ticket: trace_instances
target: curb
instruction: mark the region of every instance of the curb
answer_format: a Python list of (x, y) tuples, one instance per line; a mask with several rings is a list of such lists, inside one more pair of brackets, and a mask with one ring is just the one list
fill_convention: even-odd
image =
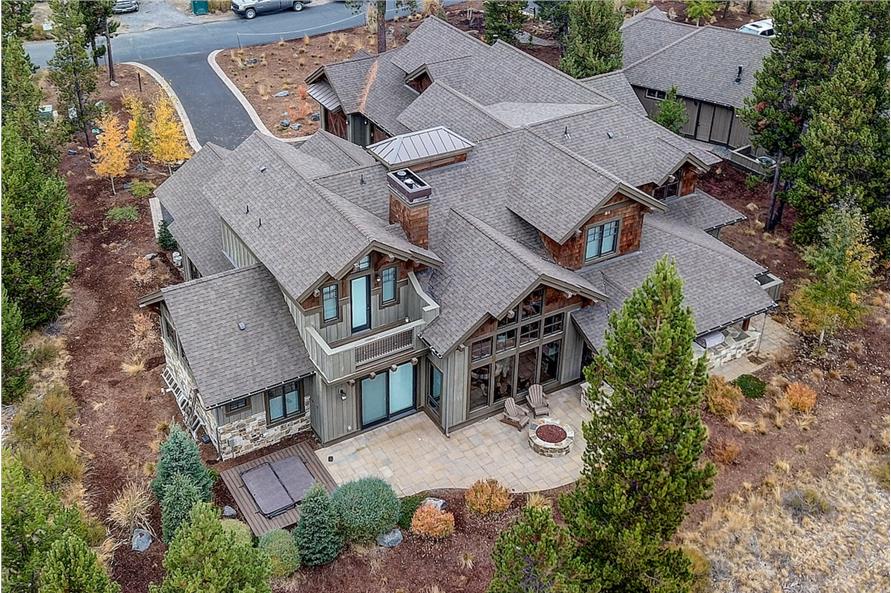
[(184, 131), (191, 147), (196, 154), (202, 148), (198, 140), (187, 114), (181, 102), (170, 84), (155, 70), (141, 63), (133, 61), (121, 62), (126, 65), (130, 65), (141, 69), (153, 78), (169, 96), (183, 125)]
[(209, 53), (207, 57), (207, 62), (211, 68), (226, 86), (235, 98), (245, 110), (252, 122), (259, 132), (283, 142), (295, 144), (301, 143), (307, 140), (311, 136), (304, 136), (293, 138), (281, 138), (273, 134), (266, 126), (261, 119), (256, 111), (243, 94), (221, 68), (216, 61), (216, 56), (225, 49), (218, 49)]

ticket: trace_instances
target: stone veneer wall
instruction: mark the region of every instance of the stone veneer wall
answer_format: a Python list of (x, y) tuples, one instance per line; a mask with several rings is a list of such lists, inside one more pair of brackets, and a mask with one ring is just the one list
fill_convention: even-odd
[(733, 360), (743, 357), (756, 351), (760, 342), (761, 337), (761, 333), (756, 331), (748, 331), (742, 332), (740, 336), (736, 338), (731, 337), (725, 329), (725, 343), (709, 349), (706, 352), (708, 356), (708, 365), (710, 370), (721, 366)]
[(229, 459), (276, 443), (285, 438), (310, 429), (309, 401), (304, 401), (306, 412), (295, 419), (272, 426), (267, 426), (265, 411), (251, 416), (247, 418), (220, 425), (218, 431), (220, 441), (218, 451), (223, 459)]

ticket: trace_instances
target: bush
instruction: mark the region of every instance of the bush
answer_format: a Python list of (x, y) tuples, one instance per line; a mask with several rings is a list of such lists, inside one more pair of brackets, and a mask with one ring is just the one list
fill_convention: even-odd
[(137, 221), (139, 218), (139, 214), (137, 208), (132, 205), (114, 207), (108, 210), (105, 218), (114, 222), (133, 221)]
[(711, 593), (713, 590), (711, 576), (711, 561), (700, 550), (690, 547), (684, 547), (682, 550), (689, 563), (692, 576), (692, 582), (688, 593)]
[(346, 483), (335, 490), (331, 497), (331, 503), (337, 515), (339, 529), (347, 541), (367, 541), (391, 529), (397, 524), (400, 514), (400, 503), (389, 484), (378, 478), (364, 478)]
[(454, 515), (450, 512), (443, 511), (430, 504), (419, 506), (414, 514), (411, 523), (411, 530), (413, 534), (432, 539), (442, 539), (450, 536), (454, 533), (455, 527)]
[(805, 413), (809, 413), (814, 407), (816, 402), (817, 394), (812, 388), (805, 384), (800, 382), (795, 382), (787, 386), (785, 392), (786, 397), (790, 405), (794, 410)]
[(712, 451), (712, 456), (715, 461), (723, 465), (733, 464), (741, 452), (741, 446), (736, 441), (724, 439), (720, 439), (714, 444)]
[(177, 425), (173, 425), (166, 439), (160, 448), (159, 457), (156, 470), (156, 476), (152, 483), (152, 490), (159, 501), (163, 498), (164, 488), (171, 480), (174, 474), (178, 473), (190, 477), (197, 487), (200, 494), (201, 500), (209, 500), (214, 481), (213, 475), (204, 465), (197, 445), (188, 433)]
[(427, 497), (423, 494), (416, 494), (414, 495), (406, 496), (400, 500), (400, 516), (398, 522), (398, 526), (404, 530), (410, 530), (415, 512), (421, 505), (422, 501)]
[(751, 399), (758, 399), (764, 396), (766, 387), (766, 383), (760, 379), (750, 374), (743, 374), (733, 381), (732, 384), (740, 389), (744, 397)]
[(134, 181), (131, 185), (130, 192), (134, 197), (142, 199), (151, 196), (155, 186), (153, 183), (139, 180), (140, 181)]
[(54, 542), (50, 549), (40, 576), (39, 593), (65, 593), (78, 592), (103, 593), (118, 593), (120, 589), (119, 585), (111, 580), (95, 554), (80, 537), (68, 530), (60, 539)]
[(796, 519), (800, 519), (805, 515), (813, 517), (824, 515), (829, 512), (830, 508), (829, 502), (824, 498), (815, 490), (811, 488), (805, 488), (802, 490), (796, 490), (789, 493), (784, 497), (784, 504), (792, 513)]
[(148, 486), (144, 484), (138, 484), (130, 481), (117, 495), (114, 500), (109, 506), (109, 520), (123, 532), (129, 534), (136, 528), (140, 528), (151, 531), (150, 522), (150, 511), (152, 504), (152, 498)]
[(265, 534), (259, 538), (258, 548), (266, 553), (270, 560), (271, 572), (270, 577), (279, 578), (289, 576), (299, 568), (300, 562), (297, 546), (294, 539), (290, 533), (282, 529), (276, 529)]
[(340, 535), (337, 531), (337, 516), (327, 492), (321, 484), (315, 484), (306, 495), (301, 503), (299, 522), (292, 534), (295, 540), (300, 556), (301, 563), (306, 566), (314, 566), (326, 564), (336, 558), (342, 548), (342, 540)]
[(20, 458), (26, 470), (40, 478), (47, 487), (54, 488), (67, 481), (80, 478), (83, 472), (83, 467), (76, 455), (76, 449), (70, 437), (70, 424), (74, 419), (76, 412), (76, 404), (64, 385), (54, 384), (42, 399), (31, 397), (25, 400), (13, 420), (10, 440), (13, 448)]
[(2, 288), (2, 341), (2, 387), (2, 404), (9, 404), (19, 401), (28, 392), (30, 375), (29, 364), (29, 357), (23, 345), (24, 339), (24, 327), (21, 311), (16, 303), (8, 298), (5, 288)]
[(476, 481), (465, 493), (465, 502), (469, 510), (480, 515), (485, 515), (495, 513), (500, 513), (506, 511), (511, 502), (511, 496), (507, 488), (494, 479)]
[(240, 543), (251, 546), (253, 545), (253, 534), (249, 526), (243, 522), (236, 519), (225, 518), (220, 521), (225, 532), (229, 534), (233, 539)]
[(739, 387), (728, 383), (723, 377), (713, 375), (709, 379), (705, 392), (705, 398), (708, 410), (712, 413), (721, 418), (726, 419), (734, 415), (738, 412), (742, 398), (742, 393)]
[(162, 220), (159, 224), (158, 231), (158, 237), (157, 239), (159, 247), (166, 251), (175, 251), (178, 247), (177, 243), (169, 229), (169, 224), (166, 220)]
[(188, 518), (191, 511), (195, 504), (201, 500), (201, 496), (197, 486), (188, 476), (181, 474), (174, 474), (171, 479), (164, 487), (164, 493), (161, 500), (162, 532), (162, 540), (168, 544), (172, 541), (178, 529)]

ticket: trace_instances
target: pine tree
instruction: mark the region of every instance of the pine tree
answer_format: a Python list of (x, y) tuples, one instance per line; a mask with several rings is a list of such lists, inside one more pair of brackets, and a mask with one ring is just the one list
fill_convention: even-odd
[(665, 99), (661, 101), (658, 112), (654, 118), (654, 121), (678, 135), (688, 120), (688, 116), (684, 102), (677, 97), (677, 88), (672, 86), (666, 95)]
[(43, 166), (28, 143), (24, 141), (15, 129), (3, 125), (2, 142), (2, 223), (3, 283), (10, 299), (19, 304), (26, 330), (54, 320), (68, 302), (62, 291), (72, 270), (68, 254), (69, 242), (72, 235), (70, 209), (65, 181), (54, 174), (46, 174)]
[(130, 116), (127, 129), (127, 138), (134, 152), (141, 161), (144, 156), (150, 154), (152, 143), (151, 133), (149, 127), (149, 120), (146, 106), (144, 102), (134, 95), (124, 95), (122, 102), (124, 107)]
[(615, 7), (613, 3), (600, 0), (572, 0), (569, 4), (569, 23), (567, 40), (560, 66), (561, 70), (576, 78), (584, 78), (613, 71), (622, 68), (623, 45), (620, 29), (624, 17)]
[(686, 0), (686, 14), (689, 19), (694, 19), (697, 27), (701, 24), (710, 22), (718, 7), (718, 3), (714, 0)]
[(2, 338), (0, 342), (2, 346), (2, 404), (9, 404), (19, 401), (27, 392), (29, 388), (30, 375), (28, 354), (23, 344), (25, 338), (22, 317), (20, 309), (16, 303), (8, 298), (5, 286), (2, 290)]
[(804, 256), (814, 279), (798, 288), (789, 301), (799, 323), (805, 330), (820, 334), (820, 344), (827, 333), (832, 333), (842, 327), (853, 327), (859, 325), (866, 311), (862, 298), (873, 283), (873, 265), (876, 252), (868, 245), (869, 235), (865, 219), (857, 206), (844, 203), (837, 207), (828, 209), (820, 218), (819, 232), (820, 242), (805, 251)]
[(545, 591), (549, 593), (579, 593), (583, 590), (580, 584), (583, 580), (583, 565), (574, 557), (575, 547), (567, 530), (555, 523), (550, 507), (525, 507), (516, 522), (497, 537), (492, 554), (495, 571), (487, 589), (488, 593), (512, 593)]
[(174, 474), (169, 482), (164, 487), (164, 492), (161, 499), (162, 533), (164, 543), (169, 544), (172, 540), (176, 532), (182, 524), (188, 520), (189, 514), (196, 503), (201, 502), (201, 495), (195, 483), (187, 476), (180, 474)]
[[(663, 257), (643, 283), (610, 318), (604, 346), (584, 373), (590, 387), (589, 397), (604, 401), (605, 411), (582, 425), (587, 445), (581, 477), (574, 490), (560, 498), (560, 507), (572, 536), (578, 543), (579, 557), (591, 575), (591, 581), (613, 591), (682, 591), (691, 579), (689, 564), (680, 551), (667, 546), (684, 517), (686, 505), (708, 497), (715, 468), (700, 461), (707, 436), (699, 414), (707, 375), (706, 359), (694, 355), (692, 345), (696, 334), (691, 310), (683, 305), (682, 283), (673, 263)], [(601, 391), (604, 383), (614, 390), (607, 398)]]
[(120, 587), (111, 580), (95, 554), (80, 537), (68, 530), (64, 535), (51, 546), (41, 573), (38, 593), (119, 593)]
[(153, 116), (150, 126), (150, 131), (152, 139), (151, 154), (154, 159), (168, 167), (168, 171), (172, 173), (172, 165), (181, 160), (189, 158), (189, 154), (183, 129), (176, 117), (172, 103), (166, 95), (158, 94), (153, 107)]
[(161, 585), (150, 585), (150, 593), (212, 592), (217, 593), (270, 593), (268, 582), (270, 571), (268, 558), (259, 550), (233, 536), (223, 529), (217, 509), (208, 503), (198, 503), (191, 511), (189, 521), (180, 528), (167, 550), (164, 560), (165, 576)]
[(189, 478), (197, 487), (201, 500), (210, 500), (214, 479), (210, 472), (205, 466), (202, 461), (200, 452), (194, 440), (179, 425), (173, 424), (171, 428), (168, 437), (160, 447), (159, 458), (156, 469), (156, 475), (151, 486), (157, 500), (163, 500), (165, 486), (173, 482), (175, 474), (181, 474)]
[(309, 491), (301, 503), (301, 511), (298, 524), (293, 533), (299, 552), (301, 563), (306, 566), (314, 566), (326, 564), (334, 560), (340, 552), (343, 543), (340, 535), (337, 530), (337, 517), (331, 503), (327, 492), (323, 486), (316, 484)]
[(517, 35), (526, 19), (523, 13), (524, 4), (522, 2), (486, 0), (483, 3), (484, 38), (487, 43), (491, 44), (498, 40), (514, 45), (517, 43)]
[(157, 240), (159, 247), (167, 251), (175, 251), (177, 248), (177, 244), (176, 240), (169, 229), (169, 224), (166, 220), (162, 220), (159, 224)]
[(111, 112), (100, 119), (99, 126), (104, 132), (98, 137), (93, 168), (97, 175), (110, 177), (113, 194), (116, 194), (114, 182), (115, 177), (121, 177), (125, 175), (129, 167), (131, 149), (126, 141), (124, 131), (118, 117)]
[(114, 4), (114, 0), (91, 0), (79, 2), (79, 8), (84, 28), (84, 36), (90, 48), (90, 52), (94, 66), (98, 68), (98, 59), (106, 55), (106, 47), (97, 47), (96, 41), (96, 37), (104, 34), (106, 22), (111, 18), (113, 14), (112, 9)]
[(4, 40), (14, 36), (20, 39), (25, 39), (29, 38), (31, 32), (32, 16), (32, 10), (36, 0), (10, 0), (3, 3), (2, 18), (2, 36)]
[(562, 55), (562, 48), (565, 46), (566, 38), (569, 28), (569, 0), (556, 0), (552, 1), (537, 3), (538, 9), (537, 15), (539, 19), (550, 22), (555, 31), (556, 36), (561, 48), (561, 57)]

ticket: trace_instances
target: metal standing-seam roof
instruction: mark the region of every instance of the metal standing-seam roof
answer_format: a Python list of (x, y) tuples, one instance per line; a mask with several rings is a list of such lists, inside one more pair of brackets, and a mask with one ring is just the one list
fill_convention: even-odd
[(403, 134), (389, 138), (367, 147), (368, 151), (375, 157), (390, 168), (396, 168), (407, 167), (413, 164), (450, 156), (467, 153), (475, 144), (444, 126), (438, 126), (433, 128)]

